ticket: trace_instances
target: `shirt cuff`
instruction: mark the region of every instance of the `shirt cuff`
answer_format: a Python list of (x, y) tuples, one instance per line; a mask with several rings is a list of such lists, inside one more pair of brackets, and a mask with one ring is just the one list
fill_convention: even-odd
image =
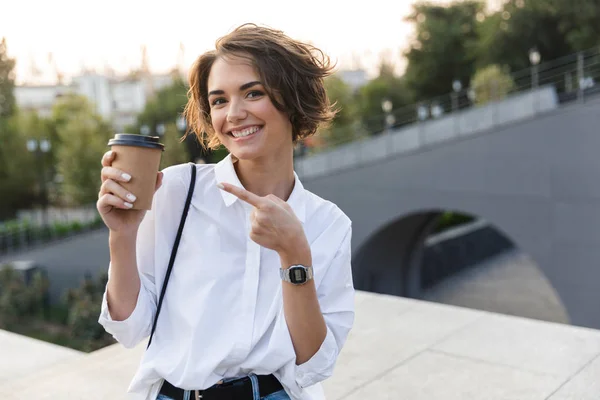
[(149, 328), (148, 321), (152, 320), (151, 303), (152, 303), (149, 295), (142, 284), (140, 288), (135, 307), (129, 317), (122, 321), (113, 320), (108, 309), (107, 296), (107, 291), (104, 292), (102, 301), (101, 310), (98, 322), (105, 328), (106, 332), (110, 334), (120, 343), (127, 348), (135, 347), (143, 338), (149, 334)]
[(323, 381), (332, 375), (336, 360), (339, 352), (336, 340), (328, 326), (327, 328), (327, 333), (325, 338), (318, 351), (307, 361), (300, 365), (296, 366), (296, 381), (300, 387), (304, 388)]

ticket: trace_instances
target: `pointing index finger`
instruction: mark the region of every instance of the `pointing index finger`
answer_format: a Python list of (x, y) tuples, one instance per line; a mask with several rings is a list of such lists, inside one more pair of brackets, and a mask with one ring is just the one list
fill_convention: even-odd
[(234, 195), (240, 199), (258, 208), (263, 204), (263, 199), (259, 196), (244, 189), (227, 183), (218, 183), (217, 185), (220, 189), (230, 193)]

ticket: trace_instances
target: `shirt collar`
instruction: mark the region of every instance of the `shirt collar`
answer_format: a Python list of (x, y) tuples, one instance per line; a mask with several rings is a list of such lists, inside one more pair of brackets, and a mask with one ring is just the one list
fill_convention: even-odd
[[(233, 163), (232, 155), (228, 154), (225, 158), (216, 164), (215, 169), (215, 173), (217, 182), (224, 182), (242, 188), (244, 188), (235, 171)], [(294, 171), (295, 182), (294, 187), (287, 202), (292, 208), (295, 214), (303, 224), (305, 221), (306, 195), (305, 190), (296, 173)], [(228, 207), (235, 202), (239, 200), (236, 196), (228, 192), (221, 190), (219, 190), (226, 206)]]

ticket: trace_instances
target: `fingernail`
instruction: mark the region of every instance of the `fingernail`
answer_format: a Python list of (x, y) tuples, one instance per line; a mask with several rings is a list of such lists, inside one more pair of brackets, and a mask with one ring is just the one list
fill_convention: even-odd
[(135, 202), (136, 198), (136, 196), (134, 196), (134, 195), (130, 193), (129, 195), (128, 193), (126, 197), (132, 202)]
[(124, 202), (125, 207), (130, 208), (134, 207), (132, 206), (134, 205), (128, 202)]
[(217, 183), (217, 184), (216, 186), (220, 189), (224, 189), (224, 185), (221, 183)]
[(125, 173), (124, 173), (121, 175), (123, 179), (127, 182), (131, 179), (131, 176), (129, 174)]
[(112, 149), (111, 151), (108, 151), (107, 154), (108, 157), (112, 157), (113, 153)]

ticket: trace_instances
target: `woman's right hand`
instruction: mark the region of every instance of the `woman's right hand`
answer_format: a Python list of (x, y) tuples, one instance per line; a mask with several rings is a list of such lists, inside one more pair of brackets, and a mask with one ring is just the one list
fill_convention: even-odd
[[(135, 210), (131, 209), (135, 200), (135, 194), (128, 192), (119, 182), (128, 182), (131, 178), (126, 171), (121, 171), (111, 166), (115, 156), (114, 152), (110, 151), (105, 153), (102, 159), (102, 164), (101, 177), (102, 183), (97, 204), (97, 208), (106, 226), (113, 232), (132, 234), (136, 233), (147, 210)], [(162, 184), (163, 173), (158, 171), (155, 192)]]

